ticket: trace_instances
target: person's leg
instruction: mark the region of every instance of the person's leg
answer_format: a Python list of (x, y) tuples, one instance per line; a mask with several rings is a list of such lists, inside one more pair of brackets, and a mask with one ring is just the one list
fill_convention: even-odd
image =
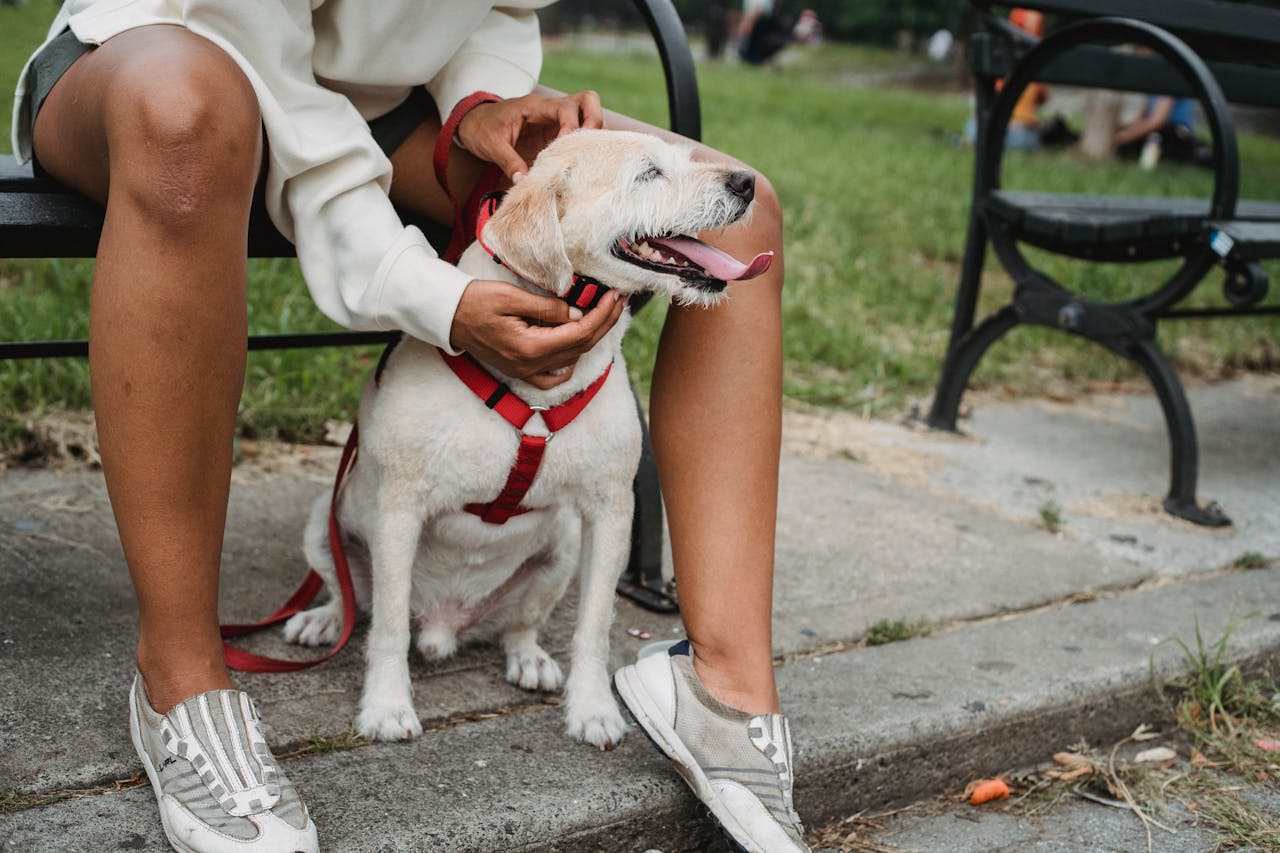
[(234, 62), (211, 43), (178, 27), (156, 26), (125, 32), (80, 58), (56, 84), (39, 113), (33, 141), (41, 163), (55, 178), (107, 206), (90, 306), (90, 370), (104, 473), (140, 611), (137, 663), (154, 707), (162, 712), (194, 694), (231, 686), (224, 663), (217, 616), (218, 575), (229, 489), (233, 431), (244, 376), (246, 325), (246, 236), (250, 202), (261, 159), (261, 131), (256, 96)]
[[(781, 293), (784, 274), (781, 209), (775, 191), (766, 178), (757, 175), (755, 205), (749, 221), (703, 239), (743, 261), (764, 250), (775, 251), (774, 263), (765, 275), (729, 286), (728, 298), (711, 310), (673, 306), (666, 317), (654, 371), (650, 407), (651, 431), (667, 513), (680, 606), (699, 677), (712, 694), (729, 706), (751, 713), (777, 712), (779, 705), (772, 668), (772, 589), (781, 430)], [(606, 113), (607, 128), (637, 130), (676, 140), (681, 137), (615, 113)], [(698, 144), (695, 157), (735, 162), (730, 157)]]

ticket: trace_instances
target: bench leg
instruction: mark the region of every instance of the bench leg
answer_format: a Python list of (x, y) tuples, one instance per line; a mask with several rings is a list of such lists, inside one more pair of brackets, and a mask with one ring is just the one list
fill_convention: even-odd
[(1169, 491), (1163, 502), (1164, 509), (1171, 514), (1203, 526), (1216, 527), (1231, 525), (1230, 521), (1216, 501), (1202, 507), (1196, 502), (1196, 492), (1198, 469), (1198, 450), (1196, 432), (1191, 411), (1179, 379), (1153, 340), (1143, 339), (1134, 342), (1129, 356), (1144, 368), (1154, 387), (1162, 408), (1170, 441), (1171, 474)]
[(617, 593), (646, 608), (658, 612), (673, 613), (678, 611), (678, 604), (662, 573), (664, 514), (659, 479), (646, 419), (637, 399), (637, 403), (643, 434), (643, 444), (640, 465), (634, 482), (635, 512), (633, 519), (631, 552), (628, 568), (618, 582)]
[(1008, 331), (1020, 323), (1020, 319), (1013, 305), (1007, 305), (985, 320), (981, 324), (954, 343), (946, 359), (927, 422), (932, 428), (955, 431), (960, 401), (972, 372), (986, 350)]

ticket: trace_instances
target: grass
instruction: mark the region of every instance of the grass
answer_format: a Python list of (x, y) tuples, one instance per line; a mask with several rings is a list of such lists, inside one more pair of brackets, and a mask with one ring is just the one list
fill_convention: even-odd
[(1255, 570), (1267, 568), (1270, 564), (1270, 560), (1263, 554), (1255, 551), (1250, 551), (1242, 554), (1235, 559), (1232, 564), (1233, 568), (1244, 570)]
[(1056, 534), (1060, 531), (1064, 523), (1061, 507), (1054, 501), (1050, 500), (1039, 509), (1039, 515), (1042, 525), (1048, 532)]
[[(782, 310), (786, 327), (784, 389), (789, 398), (877, 415), (898, 413), (931, 391), (945, 349), (967, 218), (972, 154), (952, 142), (968, 113), (964, 95), (848, 85), (846, 79), (860, 68), (872, 72), (902, 67), (903, 58), (881, 51), (831, 44), (773, 70), (706, 62), (699, 69), (706, 141), (753, 164), (771, 179), (785, 207), (788, 281)], [(325, 420), (350, 417), (364, 375), (378, 355), (375, 350), (318, 350), (251, 355), (240, 415), (243, 435), (313, 441), (322, 436)], [(973, 378), (976, 385), (1013, 394), (1036, 394), (1048, 380), (1077, 387), (1139, 378), (1136, 369), (1099, 347), (1041, 329), (1023, 328), (992, 349)], [(89, 263), (61, 261), (0, 261), (0, 340), (84, 335), (91, 268)], [(1280, 319), (1272, 317), (1216, 323), (1166, 323), (1159, 341), (1183, 373), (1208, 378), (1280, 366)], [(1086, 165), (1067, 153), (1010, 157), (1005, 180), (1009, 186), (1137, 194), (1206, 195), (1210, 179), (1200, 171), (1163, 164), (1150, 175), (1125, 164)], [(559, 89), (596, 88), (607, 106), (656, 123), (665, 122), (665, 96), (658, 62), (648, 53), (598, 55), (572, 48), (548, 52), (543, 79)], [(90, 402), (87, 369), (77, 360), (10, 363), (0, 367), (0, 443), (22, 436), (24, 419), (50, 410), (85, 408)], [(312, 305), (292, 261), (254, 261), (250, 274), (250, 319), (254, 331), (331, 329)], [(42, 35), (50, 9), (38, 2), (19, 9), (0, 5), (0, 86), (10, 87), (25, 56)], [(1046, 258), (1043, 266), (1093, 296), (1133, 293), (1168, 266), (1140, 265), (1123, 270)], [(1280, 198), (1280, 140), (1243, 135), (1241, 143), (1246, 196)], [(666, 310), (654, 304), (641, 313), (625, 345), (632, 376), (643, 391)], [(985, 312), (1007, 300), (1011, 285), (991, 260), (981, 307)], [(1195, 304), (1223, 302), (1214, 276), (1194, 297)], [(1268, 269), (1280, 281), (1280, 264)]]
[(933, 627), (929, 621), (923, 617), (915, 621), (909, 621), (905, 619), (887, 620), (879, 620), (868, 626), (866, 633), (866, 645), (875, 646), (904, 641), (915, 638), (928, 636), (932, 633)]

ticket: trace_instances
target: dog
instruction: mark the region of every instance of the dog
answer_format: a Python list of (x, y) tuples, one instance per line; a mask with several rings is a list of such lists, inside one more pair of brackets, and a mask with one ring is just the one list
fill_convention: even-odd
[[(568, 736), (604, 749), (619, 743), (627, 729), (611, 692), (607, 667), (615, 585), (628, 560), (633, 510), (632, 484), (641, 452), (641, 430), (620, 349), (629, 314), (576, 362), (569, 380), (547, 391), (407, 336), (389, 353), (379, 379), (367, 382), (360, 403), (358, 460), (337, 497), (337, 517), (359, 607), (371, 611), (366, 672), (355, 729), (373, 740), (410, 739), (423, 731), (412, 702), (408, 663), (411, 639), (426, 658), (448, 658), (463, 641), (496, 637), (505, 653), (506, 679), (527, 690), (563, 691)], [(691, 148), (630, 131), (580, 130), (559, 138), (541, 153), (523, 179), (508, 191), (458, 265), (475, 278), (505, 280), (532, 292), (567, 296), (578, 282), (611, 287), (623, 294), (652, 292), (686, 305), (712, 307), (723, 298), (727, 281), (754, 278), (770, 266), (771, 251), (744, 265), (692, 236), (733, 224), (747, 216), (754, 193), (754, 173), (693, 160)], [(283, 628), (287, 640), (305, 645), (332, 644), (342, 628), (342, 608), (328, 536), (329, 495), (317, 499), (304, 534), (304, 553), (331, 593), (326, 604), (293, 616)], [(538, 644), (538, 631), (575, 576), (581, 591), (567, 682), (557, 662)], [(507, 486), (524, 444), (535, 444), (549, 433), (557, 405), (572, 406), (589, 394), (591, 401), (543, 442), (542, 458), (515, 512), (498, 524), (484, 512), (513, 510)], [(500, 383), (536, 411), (520, 431), (501, 415)], [(450, 363), (485, 385), (478, 390), (468, 386)]]

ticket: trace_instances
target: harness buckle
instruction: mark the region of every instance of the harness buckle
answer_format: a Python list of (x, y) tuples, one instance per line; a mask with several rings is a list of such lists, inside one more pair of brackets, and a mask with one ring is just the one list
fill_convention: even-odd
[(532, 405), (528, 407), (533, 411), (533, 415), (525, 424), (521, 431), (522, 434), (537, 438), (542, 438), (549, 443), (555, 434), (547, 425), (542, 415), (550, 407)]

